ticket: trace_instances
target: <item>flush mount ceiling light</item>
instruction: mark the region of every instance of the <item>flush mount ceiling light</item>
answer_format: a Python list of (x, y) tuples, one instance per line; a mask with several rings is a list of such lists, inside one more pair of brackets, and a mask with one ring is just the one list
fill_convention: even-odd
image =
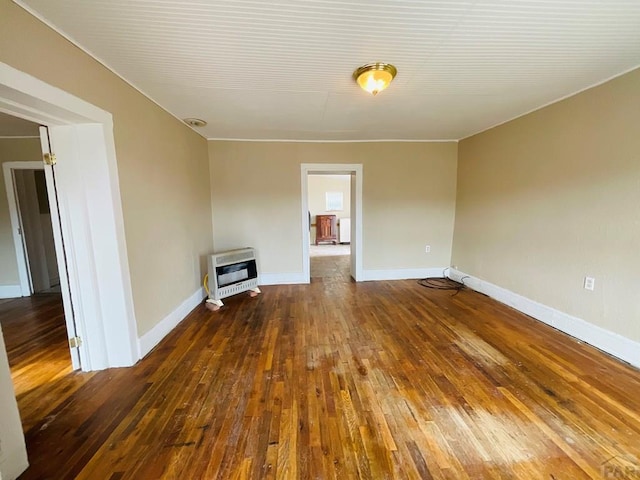
[(353, 74), (354, 79), (362, 89), (374, 95), (387, 88), (396, 75), (397, 71), (396, 67), (390, 64), (384, 63), (371, 63), (362, 66), (355, 70)]
[(207, 125), (207, 122), (201, 119), (193, 118), (186, 118), (182, 120), (188, 125), (194, 127), (203, 127)]

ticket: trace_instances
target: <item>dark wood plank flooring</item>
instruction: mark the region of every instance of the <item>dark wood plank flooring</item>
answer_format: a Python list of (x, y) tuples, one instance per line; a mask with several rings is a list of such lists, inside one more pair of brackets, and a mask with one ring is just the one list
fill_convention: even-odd
[(311, 282), (337, 283), (351, 282), (350, 265), (350, 255), (329, 255), (327, 256), (312, 256), (310, 259), (310, 274)]
[(5, 340), (14, 385), (25, 430), (29, 430), (40, 418), (40, 413), (46, 404), (48, 408), (65, 401), (71, 391), (65, 381), (65, 390), (61, 392), (51, 386), (60, 380), (66, 378), (72, 371), (71, 361), (68, 346), (61, 294), (47, 294), (9, 300), (3, 300), (0, 304), (0, 322)]
[[(93, 373), (59, 372), (37, 387), (41, 402), (36, 409), (28, 392), (18, 392), (31, 465), (22, 478), (151, 479), (292, 479), (349, 478), (535, 479), (640, 478), (640, 375), (639, 371), (486, 297), (468, 290), (453, 292), (427, 289), (412, 281), (354, 283), (325, 276), (309, 285), (266, 286), (256, 299), (243, 295), (226, 299), (224, 308), (214, 313), (199, 305), (155, 350), (134, 367)], [(19, 348), (8, 347), (12, 365), (19, 373), (28, 361)], [(45, 377), (50, 362), (38, 360), (29, 367)], [(2, 326), (10, 315), (6, 302), (0, 306)]]

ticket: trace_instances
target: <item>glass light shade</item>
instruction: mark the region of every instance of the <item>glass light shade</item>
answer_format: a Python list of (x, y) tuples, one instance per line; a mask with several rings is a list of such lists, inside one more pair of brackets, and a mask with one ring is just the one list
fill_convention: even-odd
[(395, 76), (397, 72), (396, 68), (392, 65), (383, 63), (376, 63), (362, 66), (354, 72), (354, 77), (356, 81), (362, 89), (374, 95), (387, 88)]

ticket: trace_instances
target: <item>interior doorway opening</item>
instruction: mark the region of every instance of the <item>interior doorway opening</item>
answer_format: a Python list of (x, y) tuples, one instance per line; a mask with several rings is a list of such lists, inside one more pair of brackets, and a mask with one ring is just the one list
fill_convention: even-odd
[[(0, 62), (0, 112), (48, 127), (48, 153), (51, 160), (57, 156), (56, 179), (60, 228), (65, 239), (68, 285), (74, 300), (71, 309), (78, 333), (73, 343), (82, 358), (82, 370), (86, 371), (133, 365), (140, 356), (133, 302), (118, 178), (112, 115), (108, 112), (8, 65)], [(27, 468), (28, 462), (17, 404), (15, 400), (4, 341), (0, 341), (0, 402), (3, 406), (0, 416), (4, 426), (0, 433), (3, 449), (3, 474), (16, 477)], [(45, 175), (53, 175), (53, 168), (45, 167)], [(20, 284), (11, 288), (21, 293)], [(64, 273), (60, 277), (64, 292)], [(65, 322), (69, 318), (65, 305)]]
[[(0, 203), (0, 231), (11, 234), (0, 237), (0, 250), (5, 268), (1, 278), (3, 284), (17, 284), (13, 292), (5, 290), (2, 296), (6, 301), (0, 307), (0, 316), (17, 396), (24, 392), (33, 390), (48, 379), (81, 367), (79, 353), (71, 349), (66, 339), (75, 337), (75, 324), (70, 332), (67, 323), (73, 317), (69, 302), (62, 300), (71, 297), (67, 280), (64, 246), (61, 235), (60, 221), (53, 168), (46, 172), (42, 156), (43, 145), (48, 143), (47, 129), (36, 123), (0, 112), (0, 163), (2, 163), (0, 189), (4, 189)], [(46, 374), (38, 369), (46, 364)], [(15, 298), (13, 302), (8, 301), (11, 297)]]
[[(13, 253), (9, 242), (0, 241), (0, 247), (5, 257), (11, 257), (18, 270), (14, 281), (20, 281), (20, 290), (13, 300), (6, 298), (0, 307), (0, 321), (4, 335), (15, 389), (18, 397), (24, 392), (32, 391), (51, 378), (81, 368), (78, 351), (71, 348), (67, 339), (75, 336), (75, 325), (70, 332), (67, 325), (72, 322), (70, 308), (65, 308), (64, 298), (70, 298), (67, 281), (62, 281), (60, 273), (65, 271), (66, 264), (59, 257), (64, 255), (62, 242), (56, 242), (55, 237), (61, 233), (54, 228), (59, 220), (57, 207), (50, 207), (50, 201), (55, 201), (55, 194), (45, 175), (43, 163), (38, 161), (3, 162), (7, 159), (2, 155), (3, 166), (2, 171), (9, 215), (0, 215), (0, 229), (13, 231)], [(22, 139), (11, 146), (16, 150), (25, 149), (24, 155), (33, 154), (33, 145), (29, 145), (29, 140), (39, 147), (40, 139), (36, 137), (32, 139)], [(13, 139), (1, 138), (0, 143), (11, 144)]]
[[(308, 284), (314, 279), (326, 277), (362, 280), (362, 193), (363, 173), (361, 164), (301, 164), (302, 202), (302, 233), (303, 273)], [(317, 259), (324, 253), (333, 260)]]
[(57, 262), (53, 232), (51, 212), (49, 205), (46, 180), (43, 168), (35, 169), (27, 168), (23, 169), (11, 168), (15, 197), (15, 203), (17, 212), (26, 267), (30, 294), (60, 293), (60, 277)]
[(104, 110), (0, 62), (0, 112), (46, 126), (48, 142), (41, 141), (41, 151), (54, 160), (55, 166), (44, 166), (47, 178), (55, 176), (60, 231), (65, 243), (66, 275), (60, 275), (63, 293), (66, 276), (73, 302), (65, 306), (66, 318), (70, 309), (76, 328), (76, 338), (70, 338), (82, 361), (82, 371), (133, 365), (140, 356), (133, 302), (118, 178), (112, 114)]
[(63, 304), (63, 283), (69, 297), (68, 282), (61, 281), (62, 271), (60, 259), (62, 244), (57, 242), (55, 237), (60, 234), (58, 208), (50, 203), (56, 201), (52, 172), (46, 172), (42, 157), (42, 144), (40, 127), (37, 123), (0, 113), (0, 203), (0, 231), (7, 234), (0, 236), (0, 254), (3, 266), (0, 276), (0, 285), (14, 285), (3, 289), (0, 304), (0, 329), (7, 356), (10, 378), (20, 414), (23, 433), (44, 418), (42, 407), (42, 392), (48, 385), (80, 368), (80, 358), (77, 351), (72, 353), (68, 340), (70, 336), (67, 327), (68, 314)]
[(350, 267), (351, 243), (351, 174), (315, 174), (308, 174), (308, 197), (310, 232), (309, 260), (310, 266), (310, 282), (338, 282), (351, 280)]
[[(60, 353), (60, 358), (70, 358), (70, 366), (73, 371), (82, 368), (80, 347), (74, 341), (77, 337), (77, 330), (71, 297), (68, 273), (67, 255), (65, 251), (54, 170), (55, 165), (45, 165), (41, 159), (44, 152), (50, 152), (48, 128), (32, 123), (38, 135), (18, 139), (8, 138), (3, 139), (2, 167), (3, 183), (6, 193), (8, 215), (2, 215), (0, 229), (11, 231), (14, 249), (13, 262), (16, 266), (21, 295), (16, 296), (29, 297), (40, 294), (48, 294), (56, 296), (47, 300), (55, 311), (54, 304), (60, 303), (61, 314), (51, 313), (65, 324), (59, 328), (37, 313), (29, 311), (29, 303), (21, 302), (22, 315), (29, 318), (29, 337), (15, 336), (12, 331), (8, 331), (7, 346), (11, 351), (13, 342), (24, 344), (23, 355), (19, 363), (24, 364), (26, 358), (35, 363), (40, 356), (47, 356), (48, 348), (64, 348), (67, 353)], [(24, 128), (30, 122), (3, 113), (2, 126), (11, 125), (12, 119)], [(51, 375), (57, 375), (58, 371), (49, 371), (45, 374), (39, 374), (33, 368), (35, 379), (44, 381)], [(65, 333), (65, 342), (61, 345), (55, 336), (48, 335), (47, 331), (59, 331)], [(38, 312), (43, 299), (33, 299), (31, 305)], [(0, 251), (12, 250), (4, 242), (0, 241)], [(16, 318), (4, 319), (11, 325), (21, 321)], [(28, 355), (33, 347), (40, 354)], [(60, 365), (65, 371), (69, 365)], [(6, 152), (16, 157), (6, 156)]]

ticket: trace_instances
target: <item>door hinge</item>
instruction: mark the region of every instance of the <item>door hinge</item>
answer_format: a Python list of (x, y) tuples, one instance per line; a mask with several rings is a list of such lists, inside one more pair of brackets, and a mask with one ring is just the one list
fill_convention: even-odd
[(69, 338), (69, 344), (71, 348), (78, 348), (82, 345), (82, 341), (81, 338), (76, 336), (76, 337)]
[(56, 165), (57, 162), (56, 155), (51, 153), (44, 153), (43, 159), (45, 164), (51, 166)]

